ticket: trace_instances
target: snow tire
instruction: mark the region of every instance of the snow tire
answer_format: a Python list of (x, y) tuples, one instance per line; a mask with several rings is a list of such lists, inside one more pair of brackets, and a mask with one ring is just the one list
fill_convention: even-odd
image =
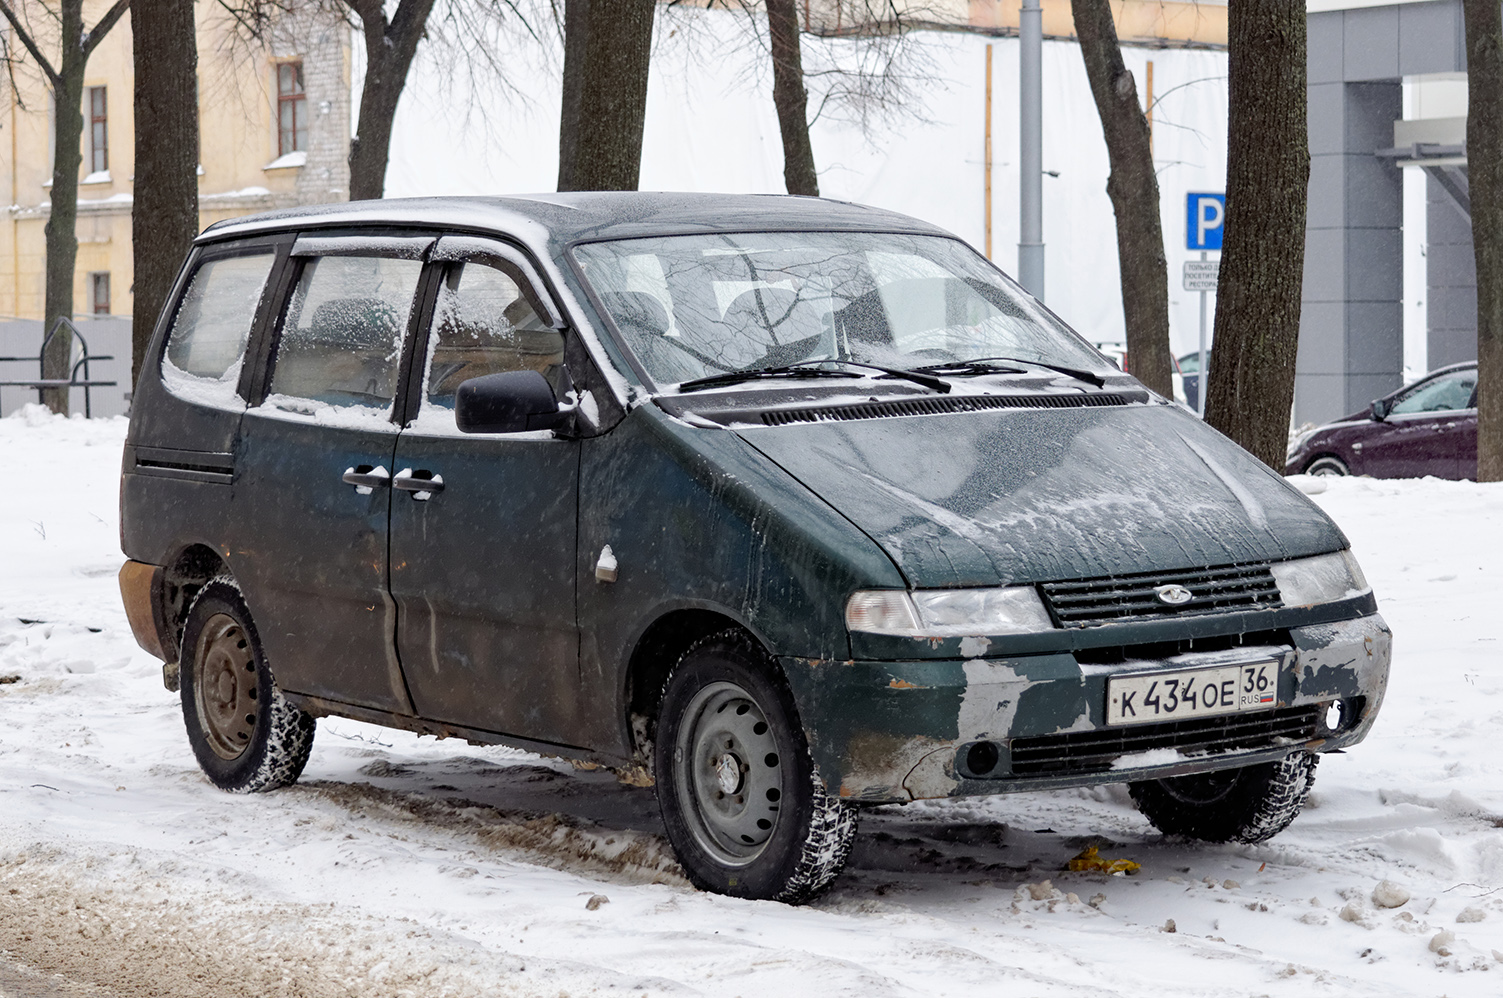
[(1329, 455), (1325, 455), (1317, 458), (1309, 463), (1304, 470), (1304, 474), (1316, 476), (1339, 477), (1347, 476), (1351, 474), (1349, 467), (1344, 461), (1337, 457)]
[(846, 863), (857, 829), (857, 811), (827, 790), (818, 778), (787, 680), (761, 647), (741, 630), (715, 633), (696, 642), (682, 655), (665, 684), (654, 745), (656, 787), (668, 837), (690, 881), (699, 889), (738, 897), (798, 904), (815, 898), (829, 887)]
[(266, 792), (294, 783), (309, 759), (316, 726), (315, 720), (283, 697), (266, 662), (254, 624), (239, 588), (231, 578), (219, 577), (208, 583), (196, 594), (187, 615), (181, 643), (184, 658), (180, 670), (180, 696), (189, 742), (204, 773), (220, 789), (238, 793)]
[(1129, 792), (1137, 808), (1161, 832), (1212, 842), (1262, 843), (1285, 829), (1299, 814), (1312, 787), (1319, 756), (1300, 751), (1279, 761), (1196, 775), (1130, 783)]

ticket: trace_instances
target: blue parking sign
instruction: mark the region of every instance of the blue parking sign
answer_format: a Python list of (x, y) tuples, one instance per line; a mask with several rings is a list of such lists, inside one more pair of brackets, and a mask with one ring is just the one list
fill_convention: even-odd
[(1188, 193), (1187, 198), (1187, 248), (1191, 250), (1222, 250), (1225, 213), (1225, 193)]

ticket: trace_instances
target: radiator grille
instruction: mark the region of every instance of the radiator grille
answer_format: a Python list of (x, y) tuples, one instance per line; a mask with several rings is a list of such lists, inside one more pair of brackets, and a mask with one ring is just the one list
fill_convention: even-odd
[[(1278, 587), (1266, 562), (1181, 571), (1134, 574), (1094, 579), (1045, 583), (1040, 586), (1061, 626), (1084, 626), (1138, 618), (1215, 613), (1237, 610), (1271, 609), (1282, 606)], [(1191, 599), (1178, 605), (1166, 604), (1157, 597), (1155, 589), (1168, 585), (1182, 586), (1191, 592)]]
[(1113, 762), (1124, 755), (1171, 747), (1185, 753), (1225, 753), (1271, 747), (1286, 741), (1301, 742), (1315, 738), (1321, 707), (1315, 704), (1271, 710), (1055, 735), (1015, 738), (1011, 742), (1013, 776), (1048, 776), (1111, 771)]
[(953, 395), (764, 411), (761, 415), (764, 425), (781, 425), (827, 421), (846, 421), (904, 416), (915, 416), (1014, 408), (1067, 408), (1119, 406), (1148, 401), (1143, 393), (1102, 393), (1096, 394), (994, 396), (990, 395)]

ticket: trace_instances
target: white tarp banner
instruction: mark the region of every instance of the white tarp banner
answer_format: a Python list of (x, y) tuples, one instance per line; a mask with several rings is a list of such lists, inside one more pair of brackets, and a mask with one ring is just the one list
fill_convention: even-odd
[[(917, 116), (874, 120), (869, 133), (831, 107), (815, 122), (812, 138), (822, 195), (897, 210), (945, 226), (980, 249), (984, 243), (983, 170), (986, 45), (993, 44), (993, 257), (1004, 271), (1015, 272), (1018, 236), (1018, 41), (960, 32), (917, 32), (911, 39), (924, 70)], [(750, 32), (744, 14), (661, 7), (651, 73), (640, 188), (647, 190), (783, 193), (782, 153), (765, 42)], [(397, 113), (386, 196), (529, 193), (554, 190), (557, 172), (560, 55), (519, 37), (502, 57), (513, 92), (490, 86), (473, 101), (452, 68), (418, 58)], [(1098, 343), (1123, 340), (1114, 215), (1106, 190), (1109, 158), (1077, 45), (1045, 41), (1043, 52), (1045, 302), (1085, 336)], [(1144, 94), (1147, 61), (1154, 62), (1154, 141), (1170, 275), (1190, 256), (1183, 244), (1185, 192), (1224, 188), (1227, 106), (1226, 53), (1201, 50), (1127, 48), (1123, 56)], [(1171, 337), (1176, 355), (1194, 349), (1198, 338), (1198, 295), (1185, 293), (1170, 277)], [(855, 53), (861, 41), (811, 42), (808, 50)], [(819, 106), (819, 78), (811, 80), (810, 114)]]

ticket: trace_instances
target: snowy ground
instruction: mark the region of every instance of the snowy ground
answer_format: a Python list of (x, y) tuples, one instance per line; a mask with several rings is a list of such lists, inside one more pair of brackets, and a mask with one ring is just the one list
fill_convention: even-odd
[[(1206, 847), (1164, 841), (1134, 812), (1121, 788), (911, 805), (867, 814), (850, 868), (827, 897), (803, 909), (703, 895), (686, 886), (667, 849), (651, 793), (509, 750), (476, 748), (325, 719), (302, 783), (275, 795), (226, 796), (200, 777), (156, 663), (135, 647), (118, 601), (117, 476), (124, 421), (56, 420), (33, 411), (0, 424), (0, 697), (0, 995), (423, 996), (603, 994), (1145, 996), (1489, 995), (1503, 994), (1503, 637), (1503, 485), (1337, 480), (1315, 497), (1347, 531), (1396, 635), (1395, 679), (1369, 742), (1323, 761), (1309, 809), (1288, 831), (1262, 847)], [(1132, 878), (1061, 872), (1067, 859), (1089, 844), (1144, 864)], [(1385, 878), (1411, 894), (1400, 908), (1375, 908), (1373, 890)]]

